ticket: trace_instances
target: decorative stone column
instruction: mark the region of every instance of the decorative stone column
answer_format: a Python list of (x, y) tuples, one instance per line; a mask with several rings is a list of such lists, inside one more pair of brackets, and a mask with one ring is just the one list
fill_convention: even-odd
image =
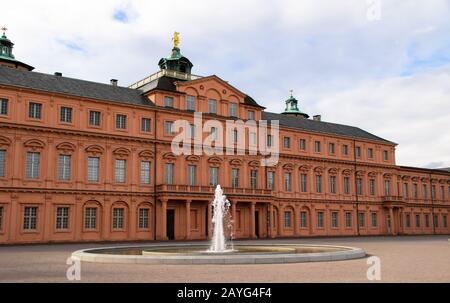
[(207, 222), (208, 230), (207, 239), (212, 239), (212, 233), (213, 235), (212, 228), (212, 206), (210, 201), (208, 201), (207, 204)]
[(283, 210), (281, 205), (279, 203), (278, 214), (278, 235), (281, 236), (282, 236), (283, 224), (282, 225), (283, 221)]
[(269, 226), (268, 230), (269, 236), (270, 238), (274, 238), (275, 236), (273, 229), (274, 225), (274, 212), (273, 205), (271, 202), (269, 205)]
[(250, 236), (252, 239), (256, 238), (255, 229), (257, 222), (255, 222), (255, 208), (256, 202), (253, 202), (253, 200), (250, 204), (250, 217), (251, 227)]
[(393, 207), (389, 207), (390, 221), (391, 229), (391, 233), (392, 235), (396, 235), (395, 221), (394, 218)]
[(191, 200), (187, 200), (186, 203), (186, 240), (190, 240), (191, 238), (191, 218), (190, 214), (191, 206)]

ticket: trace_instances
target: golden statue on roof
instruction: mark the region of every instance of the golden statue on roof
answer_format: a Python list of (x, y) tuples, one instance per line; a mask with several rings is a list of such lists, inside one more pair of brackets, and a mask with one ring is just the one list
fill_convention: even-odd
[(178, 48), (179, 43), (180, 39), (179, 36), (179, 32), (177, 32), (175, 31), (173, 35), (173, 38), (172, 39), (174, 48)]

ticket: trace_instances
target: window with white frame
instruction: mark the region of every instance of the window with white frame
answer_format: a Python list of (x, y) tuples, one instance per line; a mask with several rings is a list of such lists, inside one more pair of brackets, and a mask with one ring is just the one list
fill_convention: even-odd
[(213, 114), (217, 114), (217, 101), (212, 99), (211, 99), (209, 100), (208, 101), (208, 113)]
[(173, 108), (173, 97), (167, 96), (165, 96), (164, 99), (164, 106), (167, 107)]
[(415, 215), (416, 227), (419, 228), (420, 226), (420, 215), (418, 214)]
[(150, 184), (150, 179), (151, 171), (150, 173), (151, 165), (150, 161), (141, 161), (141, 183), (144, 184)]
[(124, 208), (113, 208), (113, 229), (123, 229), (124, 227)]
[(365, 225), (365, 213), (362, 212), (358, 213), (359, 228), (360, 227), (364, 227)]
[(285, 191), (290, 192), (292, 190), (291, 185), (291, 173), (289, 172), (285, 172), (284, 175), (284, 183)]
[(210, 175), (209, 182), (210, 186), (217, 186), (218, 182), (218, 172), (219, 168), (217, 167), (210, 167)]
[(324, 212), (320, 211), (317, 214), (317, 227), (320, 228), (324, 228)]
[(307, 174), (303, 173), (301, 173), (300, 176), (301, 188), (301, 192), (307, 192)]
[(291, 211), (285, 211), (284, 214), (284, 227), (287, 228), (291, 228), (292, 226), (292, 218), (291, 220), (292, 215)]
[(70, 180), (71, 176), (71, 155), (60, 154), (58, 160), (58, 179), (63, 181), (67, 181)]
[(29, 118), (36, 119), (41, 119), (42, 115), (42, 104), (40, 103), (30, 102), (29, 105)]
[(413, 196), (416, 200), (418, 197), (418, 184), (414, 183), (413, 186)]
[(356, 146), (355, 149), (355, 156), (358, 158), (362, 157), (361, 156), (361, 148), (360, 146)]
[(6, 173), (6, 150), (0, 150), (0, 177), (5, 177)]
[(232, 117), (237, 117), (237, 104), (235, 103), (230, 103), (229, 106), (229, 116)]
[(408, 183), (404, 183), (403, 186), (403, 196), (406, 200), (409, 197), (408, 192), (409, 192), (409, 188)]
[(377, 227), (378, 225), (378, 216), (376, 212), (372, 212), (371, 215), (372, 227)]
[(343, 179), (344, 194), (350, 194), (350, 178), (346, 176)]
[(333, 212), (331, 213), (332, 217), (332, 228), (338, 228), (338, 212)]
[(119, 129), (126, 129), (127, 127), (127, 116), (122, 114), (117, 114), (116, 117), (116, 128)]
[(283, 140), (283, 147), (287, 149), (291, 148), (290, 147), (290, 137), (284, 137)]
[(308, 226), (307, 217), (307, 212), (305, 211), (301, 211), (300, 214), (300, 227), (302, 228), (306, 228)]
[(84, 220), (85, 224), (84, 223), (85, 229), (96, 229), (97, 223), (97, 208), (93, 207), (89, 207), (85, 208), (85, 216)]
[(88, 182), (98, 182), (99, 180), (99, 158), (97, 157), (88, 157)]
[(428, 197), (427, 189), (427, 185), (425, 184), (423, 184), (422, 187), (422, 194), (424, 199), (427, 199)]
[(388, 161), (388, 152), (389, 151), (385, 150), (383, 152), (383, 159), (384, 161)]
[(391, 194), (391, 185), (390, 180), (385, 180), (384, 185), (385, 196), (390, 196)]
[(26, 170), (26, 174), (27, 178), (35, 179), (39, 179), (40, 169), (40, 153), (38, 152), (27, 152)]
[(166, 163), (165, 166), (165, 183), (169, 185), (173, 184), (174, 182), (174, 163)]
[(193, 111), (197, 110), (196, 109), (196, 98), (197, 97), (188, 95), (186, 98), (186, 110)]
[(335, 143), (329, 143), (329, 153), (331, 154), (335, 154)]
[(250, 132), (249, 137), (249, 141), (250, 145), (256, 145), (257, 143), (257, 134), (254, 132)]
[(37, 223), (38, 207), (25, 207), (24, 210), (24, 214), (23, 229), (26, 230), (36, 230), (37, 228)]
[(273, 136), (271, 135), (267, 135), (267, 140), (266, 140), (267, 142), (266, 143), (267, 147), (271, 147), (273, 144)]
[(411, 221), (410, 214), (406, 214), (405, 217), (405, 222), (406, 220), (405, 224), (406, 222), (406, 227), (409, 228), (411, 227)]
[(345, 215), (345, 219), (346, 223), (345, 223), (347, 228), (351, 228), (352, 226), (352, 213), (350, 212), (346, 212)]
[(57, 207), (56, 212), (56, 229), (60, 230), (63, 229), (68, 229), (69, 227), (69, 207)]
[(197, 166), (195, 165), (188, 165), (188, 183), (190, 186), (194, 186), (196, 185), (197, 173)]
[(342, 155), (346, 156), (347, 154), (348, 156), (348, 145), (344, 145), (346, 144), (342, 145)]
[(174, 131), (173, 128), (173, 122), (171, 121), (165, 121), (164, 126), (164, 131), (165, 135), (172, 135)]
[(274, 190), (275, 178), (275, 172), (271, 171), (267, 171), (267, 189), (272, 190)]
[(8, 108), (9, 100), (4, 98), (0, 98), (0, 115), (8, 115)]
[(139, 208), (139, 226), (138, 224), (139, 229), (148, 229), (149, 227), (149, 208)]
[(375, 187), (375, 179), (371, 178), (369, 181), (369, 187), (370, 195), (375, 195), (376, 188)]
[(60, 122), (71, 123), (72, 123), (72, 108), (68, 107), (66, 107), (62, 106), (60, 109)]
[(89, 114), (89, 125), (94, 126), (100, 126), (100, 122), (101, 114), (99, 111), (90, 111)]
[(116, 159), (115, 162), (115, 182), (118, 183), (125, 183), (126, 173), (126, 160), (122, 159)]
[(211, 127), (210, 136), (211, 134), (211, 138), (212, 140), (216, 140), (220, 139), (218, 137), (218, 131), (217, 127)]
[(316, 191), (317, 193), (321, 193), (322, 191), (322, 176), (320, 175), (316, 175)]
[(248, 110), (250, 111), (247, 112), (247, 116), (248, 120), (255, 120), (255, 111)]
[(299, 142), (299, 146), (300, 150), (304, 150), (302, 151), (306, 150), (306, 140), (304, 139), (300, 139)]
[(257, 187), (257, 170), (250, 170), (250, 185), (252, 189), (256, 189)]
[(373, 148), (368, 148), (368, 158), (371, 159), (373, 158)]
[(357, 183), (357, 195), (361, 195), (363, 194), (363, 190), (362, 183), (363, 185), (362, 178), (359, 177), (356, 179)]
[(150, 132), (151, 130), (151, 119), (149, 118), (142, 118), (141, 121), (141, 131), (144, 132)]
[(330, 192), (334, 194), (336, 194), (336, 176), (330, 176)]
[(232, 187), (237, 188), (239, 187), (239, 169), (235, 168), (233, 168), (232, 171)]
[(315, 141), (315, 145), (314, 143), (315, 149), (314, 148), (315, 152), (320, 153), (321, 151), (321, 142), (319, 141)]

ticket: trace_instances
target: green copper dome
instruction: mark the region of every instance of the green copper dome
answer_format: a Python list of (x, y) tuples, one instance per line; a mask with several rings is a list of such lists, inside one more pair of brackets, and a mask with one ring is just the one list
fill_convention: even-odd
[(3, 62), (7, 63), (9, 67), (11, 64), (17, 67), (19, 66), (26, 69), (30, 71), (34, 69), (35, 68), (31, 66), (17, 60), (15, 58), (12, 52), (13, 47), (14, 43), (9, 40), (5, 34), (6, 28), (2, 28), (3, 32), (2, 36), (0, 38), (0, 63)]
[(285, 101), (286, 105), (286, 107), (283, 113), (281, 114), (296, 116), (300, 116), (305, 118), (309, 118), (309, 115), (299, 110), (298, 105), (298, 101), (292, 95)]

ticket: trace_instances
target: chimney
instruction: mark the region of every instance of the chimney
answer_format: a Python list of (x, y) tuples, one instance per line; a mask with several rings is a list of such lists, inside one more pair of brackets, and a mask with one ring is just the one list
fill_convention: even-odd
[(110, 83), (112, 86), (117, 86), (118, 82), (118, 80), (116, 79), (112, 79), (111, 78)]
[(62, 73), (60, 72), (55, 72), (54, 75), (57, 76), (61, 77), (62, 75)]
[(321, 121), (321, 115), (314, 115), (313, 118), (314, 121)]

